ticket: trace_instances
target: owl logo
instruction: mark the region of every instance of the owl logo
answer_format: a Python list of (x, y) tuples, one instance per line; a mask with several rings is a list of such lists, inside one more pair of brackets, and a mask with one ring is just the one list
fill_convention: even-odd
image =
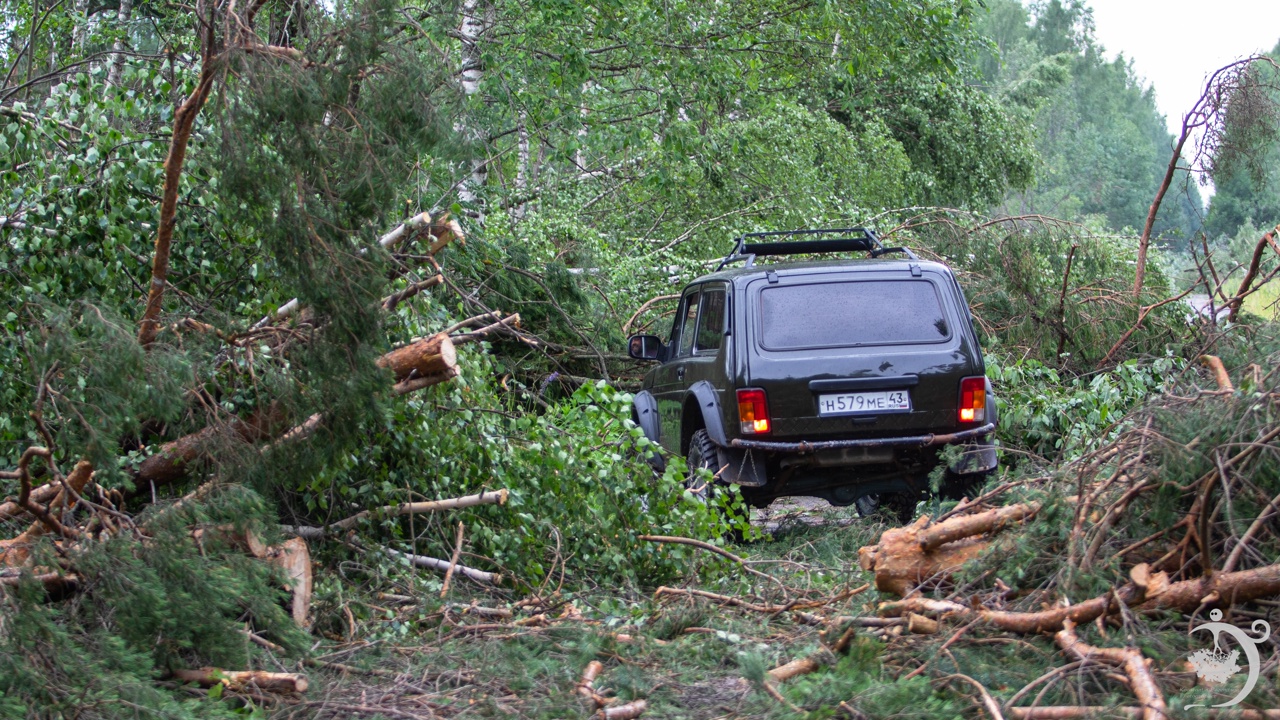
[[(1197, 651), (1188, 657), (1198, 676), (1207, 682), (1215, 684), (1224, 683), (1243, 669), (1236, 663), (1240, 656), (1240, 650), (1231, 650), (1229, 653), (1220, 646), (1220, 635), (1224, 633), (1235, 639), (1242, 649), (1249, 664), (1247, 681), (1239, 693), (1231, 701), (1211, 706), (1221, 708), (1234, 706), (1243, 700), (1254, 689), (1260, 670), (1260, 658), (1257, 646), (1269, 639), (1271, 626), (1264, 620), (1255, 620), (1251, 627), (1254, 633), (1261, 633), (1257, 639), (1250, 637), (1242, 629), (1230, 624), (1221, 622), (1223, 615), (1221, 610), (1215, 609), (1210, 612), (1211, 622), (1192, 628), (1191, 632), (1210, 630), (1214, 636), (1214, 648)], [(1185, 705), (1184, 711), (1204, 705)]]

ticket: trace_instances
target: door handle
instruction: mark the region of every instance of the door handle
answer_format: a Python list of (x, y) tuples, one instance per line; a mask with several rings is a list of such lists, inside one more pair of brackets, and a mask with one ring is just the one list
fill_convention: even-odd
[(683, 380), (686, 372), (686, 368), (682, 366), (677, 368), (675, 373), (678, 380)]

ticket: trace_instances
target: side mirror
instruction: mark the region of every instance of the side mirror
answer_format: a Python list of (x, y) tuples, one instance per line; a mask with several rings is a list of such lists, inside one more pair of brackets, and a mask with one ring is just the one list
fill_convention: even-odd
[(664, 346), (660, 338), (654, 335), (634, 335), (628, 339), (628, 353), (630, 357), (640, 360), (660, 360), (663, 355)]

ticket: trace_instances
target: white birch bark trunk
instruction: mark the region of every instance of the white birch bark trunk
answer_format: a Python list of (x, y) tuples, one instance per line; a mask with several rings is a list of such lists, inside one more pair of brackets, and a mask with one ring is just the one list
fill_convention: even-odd
[[(464, 0), (461, 11), (460, 35), (461, 39), (461, 87), (464, 97), (470, 100), (478, 93), (484, 76), (480, 46), (483, 36), (493, 24), (493, 7), (484, 0)], [(482, 189), (487, 180), (488, 153), (478, 129), (470, 125), (464, 120), (460, 120), (456, 128), (461, 134), (482, 148), (480, 157), (470, 160), (467, 174), (459, 185), (458, 192), (459, 200), (473, 208), (472, 212), (476, 220), (482, 221), (484, 215)]]
[(580, 175), (587, 172), (586, 164), (587, 162), (584, 150), (588, 135), (586, 124), (589, 113), (587, 106), (587, 95), (591, 87), (591, 83), (585, 83), (582, 85), (580, 114), (581, 124), (576, 134), (577, 138), (577, 147), (575, 154), (574, 162), (578, 169)]
[(89, 20), (87, 15), (88, 7), (88, 0), (75, 0), (74, 5), (74, 11), (75, 25), (73, 29), (73, 48), (75, 52), (83, 53), (88, 27)]
[(521, 110), (518, 114), (518, 152), (516, 174), (514, 184), (514, 188), (518, 203), (512, 210), (512, 215), (516, 221), (522, 220), (525, 213), (526, 203), (524, 199), (528, 190), (531, 178), (531, 159), (529, 135), (527, 125), (527, 114)]
[[(123, 51), (125, 47), (123, 38), (118, 38), (113, 45), (113, 55), (111, 56), (107, 79), (107, 84), (111, 86), (119, 84), (123, 69), (124, 61)], [(118, 29), (123, 32), (131, 18), (133, 0), (120, 0), (117, 16)]]

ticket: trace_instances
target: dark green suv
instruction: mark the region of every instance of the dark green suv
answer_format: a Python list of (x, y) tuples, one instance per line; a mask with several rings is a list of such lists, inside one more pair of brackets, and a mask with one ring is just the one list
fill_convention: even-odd
[[(866, 513), (883, 501), (905, 512), (928, 490), (930, 472), (940, 464), (942, 446), (959, 445), (944, 473), (943, 493), (954, 497), (969, 491), (996, 468), (998, 458), (989, 440), (996, 426), (996, 407), (966, 300), (951, 270), (944, 264), (920, 260), (906, 248), (883, 248), (873, 232), (860, 228), (743, 235), (715, 273), (697, 279), (684, 288), (669, 338), (638, 334), (628, 339), (631, 357), (657, 361), (634, 400), (633, 418), (651, 440), (688, 459), (691, 470), (709, 468), (720, 482), (738, 484), (747, 502), (762, 508), (781, 496), (816, 496), (842, 507), (854, 503)], [(757, 257), (863, 252), (870, 257), (756, 265)], [(761, 242), (765, 236), (836, 235), (833, 239)], [(651, 460), (660, 469), (664, 461), (656, 453)]]

